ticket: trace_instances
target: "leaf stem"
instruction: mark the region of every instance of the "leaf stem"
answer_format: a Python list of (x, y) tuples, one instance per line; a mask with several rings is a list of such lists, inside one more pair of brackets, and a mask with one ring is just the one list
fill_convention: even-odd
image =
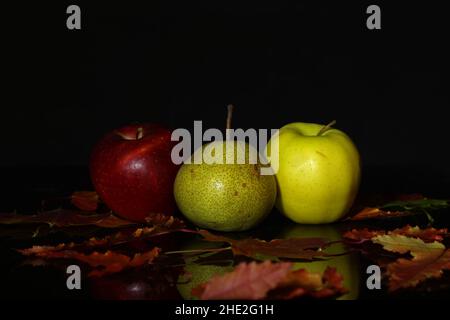
[(170, 251), (163, 253), (166, 254), (178, 254), (195, 253), (214, 252), (219, 252), (229, 250), (231, 250), (231, 246), (222, 248), (206, 249), (198, 249), (186, 250)]

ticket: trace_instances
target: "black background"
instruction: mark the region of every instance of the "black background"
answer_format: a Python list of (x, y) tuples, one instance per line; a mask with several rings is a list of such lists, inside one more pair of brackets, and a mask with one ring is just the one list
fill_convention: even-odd
[[(363, 160), (363, 191), (419, 192), (429, 196), (448, 197), (450, 188), (449, 118), (446, 111), (450, 105), (448, 79), (448, 11), (436, 2), (413, 3), (405, 1), (386, 3), (378, 1), (348, 1), (320, 2), (314, 1), (271, 2), (189, 1), (151, 1), (139, 3), (130, 1), (114, 2), (61, 1), (57, 3), (25, 2), (1, 5), (1, 27), (3, 92), (0, 114), (0, 201), (0, 211), (35, 212), (44, 198), (91, 188), (87, 168), (90, 152), (94, 144), (105, 133), (129, 122), (162, 122), (172, 127), (192, 128), (193, 120), (204, 120), (204, 127), (224, 127), (227, 103), (236, 104), (234, 126), (245, 128), (277, 128), (294, 121), (327, 123), (336, 118), (338, 128), (348, 133), (358, 146)], [(9, 281), (1, 295), (39, 297), (48, 277), (31, 273), (26, 276), (3, 273)], [(379, 4), (382, 11), (382, 30), (368, 30), (366, 9), (369, 4)], [(69, 4), (79, 4), (82, 12), (82, 30), (68, 30), (66, 9)], [(49, 285), (50, 295), (58, 296), (61, 292)]]
[[(88, 164), (90, 150), (103, 133), (130, 122), (161, 122), (173, 127), (193, 128), (193, 120), (204, 120), (204, 127), (224, 127), (227, 103), (236, 104), (234, 126), (245, 128), (277, 128), (294, 121), (326, 123), (336, 118), (337, 127), (350, 135), (360, 150), (365, 168), (371, 168), (365, 176), (397, 173), (399, 178), (420, 176), (421, 183), (449, 182), (448, 121), (445, 112), (449, 105), (447, 62), (449, 57), (446, 10), (434, 2), (413, 3), (354, 2), (341, 1), (327, 2), (305, 1), (281, 2), (164, 1), (130, 2), (74, 2), (58, 3), (25, 3), (5, 6), (2, 11), (4, 64), (6, 68), (6, 97), (2, 103), (0, 134), (2, 141), (0, 166), (4, 168), (47, 167), (84, 166)], [(382, 12), (382, 30), (366, 29), (366, 9), (369, 4), (379, 4)], [(66, 29), (66, 9), (69, 4), (79, 4), (82, 14), (82, 30)]]

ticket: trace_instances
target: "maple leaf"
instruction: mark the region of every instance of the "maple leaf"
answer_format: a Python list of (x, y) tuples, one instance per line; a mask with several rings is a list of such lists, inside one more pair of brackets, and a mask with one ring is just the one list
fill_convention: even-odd
[(98, 207), (99, 201), (100, 200), (98, 194), (94, 191), (77, 191), (72, 194), (70, 198), (73, 205), (79, 209), (85, 211), (96, 211)]
[(107, 274), (111, 274), (119, 272), (127, 268), (138, 267), (152, 262), (160, 253), (160, 249), (156, 247), (149, 251), (135, 254), (132, 258), (126, 255), (109, 250), (104, 253), (94, 252), (90, 254), (81, 253), (73, 250), (52, 250), (45, 246), (33, 246), (32, 248), (19, 250), (22, 254), (28, 256), (32, 255), (38, 257), (48, 259), (73, 259), (85, 263), (94, 268), (93, 270), (89, 272), (88, 276), (93, 277), (100, 277)]
[(42, 212), (35, 215), (25, 215), (13, 213), (4, 213), (0, 214), (0, 224), (6, 224), (10, 225), (19, 224), (47, 224), (52, 227), (90, 226), (91, 225), (106, 228), (119, 228), (136, 224), (136, 223), (120, 218), (111, 213), (95, 214), (73, 210), (63, 209), (54, 210)]
[(213, 234), (205, 230), (199, 230), (198, 232), (206, 241), (219, 242), (225, 242), (230, 244), (233, 252), (236, 255), (242, 255), (250, 257), (257, 258), (261, 256), (266, 257), (274, 257), (292, 259), (302, 259), (311, 260), (316, 257), (327, 256), (324, 252), (319, 249), (327, 245), (328, 241), (322, 238), (300, 238), (276, 239), (269, 241), (265, 241), (251, 238), (239, 240)]
[(389, 277), (389, 290), (394, 291), (401, 288), (414, 287), (419, 283), (430, 278), (437, 278), (443, 275), (443, 270), (450, 269), (450, 252), (443, 244), (436, 241), (431, 243), (427, 243), (418, 238), (413, 238), (398, 234), (396, 235), (383, 235), (377, 236), (372, 239), (373, 242), (382, 245), (385, 250), (402, 254), (410, 253), (413, 258), (411, 259), (400, 258), (387, 266), (387, 274)]
[(310, 296), (316, 298), (325, 298), (337, 296), (346, 292), (342, 284), (342, 276), (337, 273), (335, 269), (331, 268), (327, 268), (323, 275), (319, 273), (312, 273), (303, 269), (297, 270), (291, 270), (293, 264), (289, 262), (282, 262), (274, 263), (268, 260), (261, 263), (252, 262), (239, 264), (232, 272), (219, 276), (215, 276), (205, 283), (193, 289), (192, 294), (204, 300), (235, 299), (255, 300), (260, 299), (289, 299), (298, 298), (304, 296)]

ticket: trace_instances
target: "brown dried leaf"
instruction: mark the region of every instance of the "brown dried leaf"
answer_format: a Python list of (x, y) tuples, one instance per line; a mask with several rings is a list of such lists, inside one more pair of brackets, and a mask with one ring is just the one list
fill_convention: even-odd
[(243, 299), (247, 300), (268, 299), (289, 299), (298, 298), (304, 296), (310, 296), (316, 298), (327, 298), (337, 296), (346, 292), (342, 284), (342, 277), (332, 268), (327, 268), (323, 275), (316, 273), (311, 273), (303, 269), (295, 271), (291, 270), (292, 263), (283, 262), (273, 263), (268, 260), (262, 263), (250, 262), (252, 263), (242, 263), (237, 266), (234, 271), (221, 276), (216, 276), (212, 278), (207, 282), (193, 289), (192, 294), (202, 299), (208, 300), (227, 299)]
[(353, 216), (349, 217), (348, 220), (355, 221), (377, 218), (386, 218), (399, 217), (411, 215), (413, 213), (406, 211), (395, 211), (383, 210), (379, 208), (371, 207), (366, 207)]
[(79, 192), (74, 192), (71, 196), (71, 203), (76, 207), (81, 210), (86, 211), (96, 211), (100, 200), (98, 194), (94, 191), (77, 191)]
[(104, 228), (118, 228), (135, 224), (134, 222), (128, 221), (118, 217), (110, 213), (98, 214), (94, 214), (80, 211), (64, 209), (55, 209), (57, 210), (47, 211), (34, 215), (24, 215), (12, 213), (4, 213), (0, 214), (0, 224), (6, 224), (10, 225), (17, 224), (47, 224), (52, 227), (92, 226), (92, 225)]
[(431, 278), (438, 278), (442, 276), (444, 270), (450, 270), (450, 249), (438, 250), (423, 254), (413, 258), (412, 260), (400, 258), (395, 262), (388, 265), (387, 270), (387, 275), (390, 277), (389, 282), (389, 290), (394, 291), (401, 288), (412, 287), (425, 280)]
[(185, 228), (186, 226), (185, 222), (182, 220), (171, 215), (170, 216), (165, 214), (154, 214), (146, 218), (146, 222), (151, 225), (156, 226), (158, 226), (161, 230), (164, 228), (168, 230), (178, 229)]
[(311, 260), (318, 257), (326, 256), (326, 254), (319, 249), (323, 248), (329, 242), (325, 239), (321, 238), (301, 238), (275, 239), (268, 242), (262, 240), (249, 238), (247, 239), (238, 240), (218, 235), (215, 235), (205, 230), (199, 230), (199, 234), (203, 236), (204, 240), (215, 242), (225, 242), (230, 244), (235, 255), (242, 255), (254, 258), (258, 256), (283, 258), (292, 259), (302, 259)]
[(48, 259), (73, 259), (85, 263), (94, 268), (87, 276), (98, 277), (105, 275), (119, 272), (127, 268), (138, 267), (151, 262), (159, 255), (160, 249), (156, 247), (149, 251), (148, 252), (135, 254), (132, 258), (123, 254), (109, 250), (104, 253), (94, 252), (90, 254), (86, 254), (71, 250), (52, 250), (51, 248), (43, 246), (35, 246), (29, 249), (19, 250), (22, 254), (28, 256), (32, 255), (38, 257)]
[(448, 233), (446, 228), (440, 229), (431, 228), (422, 229), (417, 226), (413, 227), (409, 225), (390, 231), (380, 230), (369, 230), (368, 228), (358, 229), (353, 229), (344, 233), (343, 236), (344, 238), (356, 241), (365, 241), (370, 240), (376, 236), (385, 235), (403, 235), (409, 237), (418, 238), (424, 240), (425, 242), (442, 241)]
[(235, 270), (222, 276), (216, 276), (211, 279), (205, 284), (199, 287), (193, 289), (193, 295), (197, 295), (200, 299), (207, 300), (230, 299), (238, 299), (255, 300), (265, 298), (269, 290), (274, 288), (285, 279), (292, 265), (293, 264), (285, 262), (273, 264), (269, 260), (259, 264), (255, 262), (248, 263), (242, 263), (237, 266)]
[(400, 258), (387, 266), (387, 274), (389, 277), (389, 290), (392, 291), (402, 288), (415, 287), (418, 283), (430, 278), (438, 278), (443, 275), (443, 270), (450, 269), (450, 252), (443, 244), (436, 241), (431, 243), (426, 243), (422, 240), (418, 238), (413, 238), (398, 234), (396, 235), (382, 235), (374, 237), (372, 241), (381, 245), (386, 250), (402, 254), (409, 253), (414, 257), (411, 259)]
[(448, 235), (448, 228), (436, 229), (432, 227), (424, 229), (422, 229), (417, 226), (413, 227), (409, 225), (404, 226), (406, 227), (401, 228), (388, 232), (388, 234), (393, 235), (404, 235), (409, 237), (413, 237), (421, 239), (427, 242), (439, 241), (443, 241), (444, 237)]

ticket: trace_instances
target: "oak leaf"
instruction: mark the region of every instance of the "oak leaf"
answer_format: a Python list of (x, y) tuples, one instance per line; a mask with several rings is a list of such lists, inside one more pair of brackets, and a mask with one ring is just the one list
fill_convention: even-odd
[(160, 249), (156, 247), (149, 251), (142, 253), (137, 253), (132, 257), (109, 250), (104, 253), (94, 252), (90, 254), (81, 253), (73, 250), (49, 250), (49, 248), (45, 246), (33, 246), (32, 248), (19, 250), (23, 255), (49, 259), (73, 259), (85, 263), (94, 268), (93, 270), (89, 272), (88, 276), (93, 277), (100, 277), (104, 275), (120, 272), (127, 268), (138, 267), (152, 262), (160, 253)]
[(318, 257), (323, 257), (327, 254), (320, 250), (327, 245), (328, 241), (323, 238), (300, 238), (278, 239), (267, 241), (250, 238), (239, 240), (219, 235), (215, 235), (205, 230), (199, 230), (198, 232), (206, 241), (230, 243), (234, 255), (242, 255), (254, 258), (261, 257), (273, 257), (291, 259), (300, 259), (311, 260)]
[(255, 300), (265, 298), (270, 290), (274, 288), (285, 279), (292, 265), (291, 263), (283, 262), (274, 264), (268, 261), (259, 264), (255, 262), (248, 263), (242, 263), (237, 266), (235, 270), (222, 276), (215, 276), (208, 282), (202, 286), (193, 289), (193, 294), (204, 300), (233, 299)]
[(193, 295), (205, 300), (230, 299), (242, 299), (246, 300), (269, 299), (291, 299), (306, 296), (317, 298), (326, 298), (335, 297), (346, 292), (343, 286), (342, 276), (338, 274), (334, 268), (327, 268), (323, 274), (309, 272), (303, 269), (297, 270), (292, 270), (292, 263), (286, 262), (282, 262), (274, 263), (268, 260), (262, 263), (250, 262), (252, 263), (241, 263), (231, 272), (224, 275), (213, 277), (207, 282), (197, 287), (192, 290)]
[(106, 248), (127, 243), (138, 240), (143, 240), (166, 233), (178, 231), (196, 232), (192, 230), (185, 230), (179, 227), (184, 226), (184, 222), (171, 216), (163, 219), (152, 220), (148, 222), (159, 223), (149, 226), (130, 229), (130, 228), (125, 229), (110, 235), (105, 236), (101, 238), (91, 237), (90, 239), (77, 243), (72, 242), (68, 243), (62, 243), (55, 246), (39, 246), (39, 250), (41, 254), (45, 251), (59, 251), (68, 249), (73, 250), (83, 250), (97, 248), (101, 247)]
[(85, 212), (74, 210), (63, 209), (59, 209), (43, 212), (33, 215), (27, 215), (12, 213), (4, 213), (0, 214), (0, 224), (14, 225), (17, 224), (47, 224), (52, 227), (91, 226), (96, 226), (104, 228), (119, 228), (136, 224), (136, 223), (120, 218), (111, 213), (104, 213), (100, 214), (96, 213)]
[(431, 243), (427, 243), (418, 238), (413, 238), (402, 235), (381, 235), (372, 239), (373, 242), (382, 245), (385, 250), (402, 254), (410, 253), (413, 258), (411, 259), (400, 258), (387, 266), (387, 275), (389, 278), (389, 290), (393, 291), (401, 288), (412, 287), (429, 278), (438, 278), (442, 276), (443, 270), (450, 269), (450, 252), (443, 244), (436, 241)]
[(395, 229), (391, 231), (379, 230), (369, 230), (368, 228), (358, 229), (353, 229), (344, 233), (343, 236), (344, 238), (356, 241), (365, 241), (370, 240), (376, 236), (385, 235), (403, 235), (409, 237), (418, 238), (424, 240), (425, 242), (442, 241), (447, 234), (448, 236), (448, 232), (446, 228), (438, 229), (431, 227), (424, 229), (422, 229), (417, 226), (413, 227), (409, 225), (403, 226), (405, 227)]

